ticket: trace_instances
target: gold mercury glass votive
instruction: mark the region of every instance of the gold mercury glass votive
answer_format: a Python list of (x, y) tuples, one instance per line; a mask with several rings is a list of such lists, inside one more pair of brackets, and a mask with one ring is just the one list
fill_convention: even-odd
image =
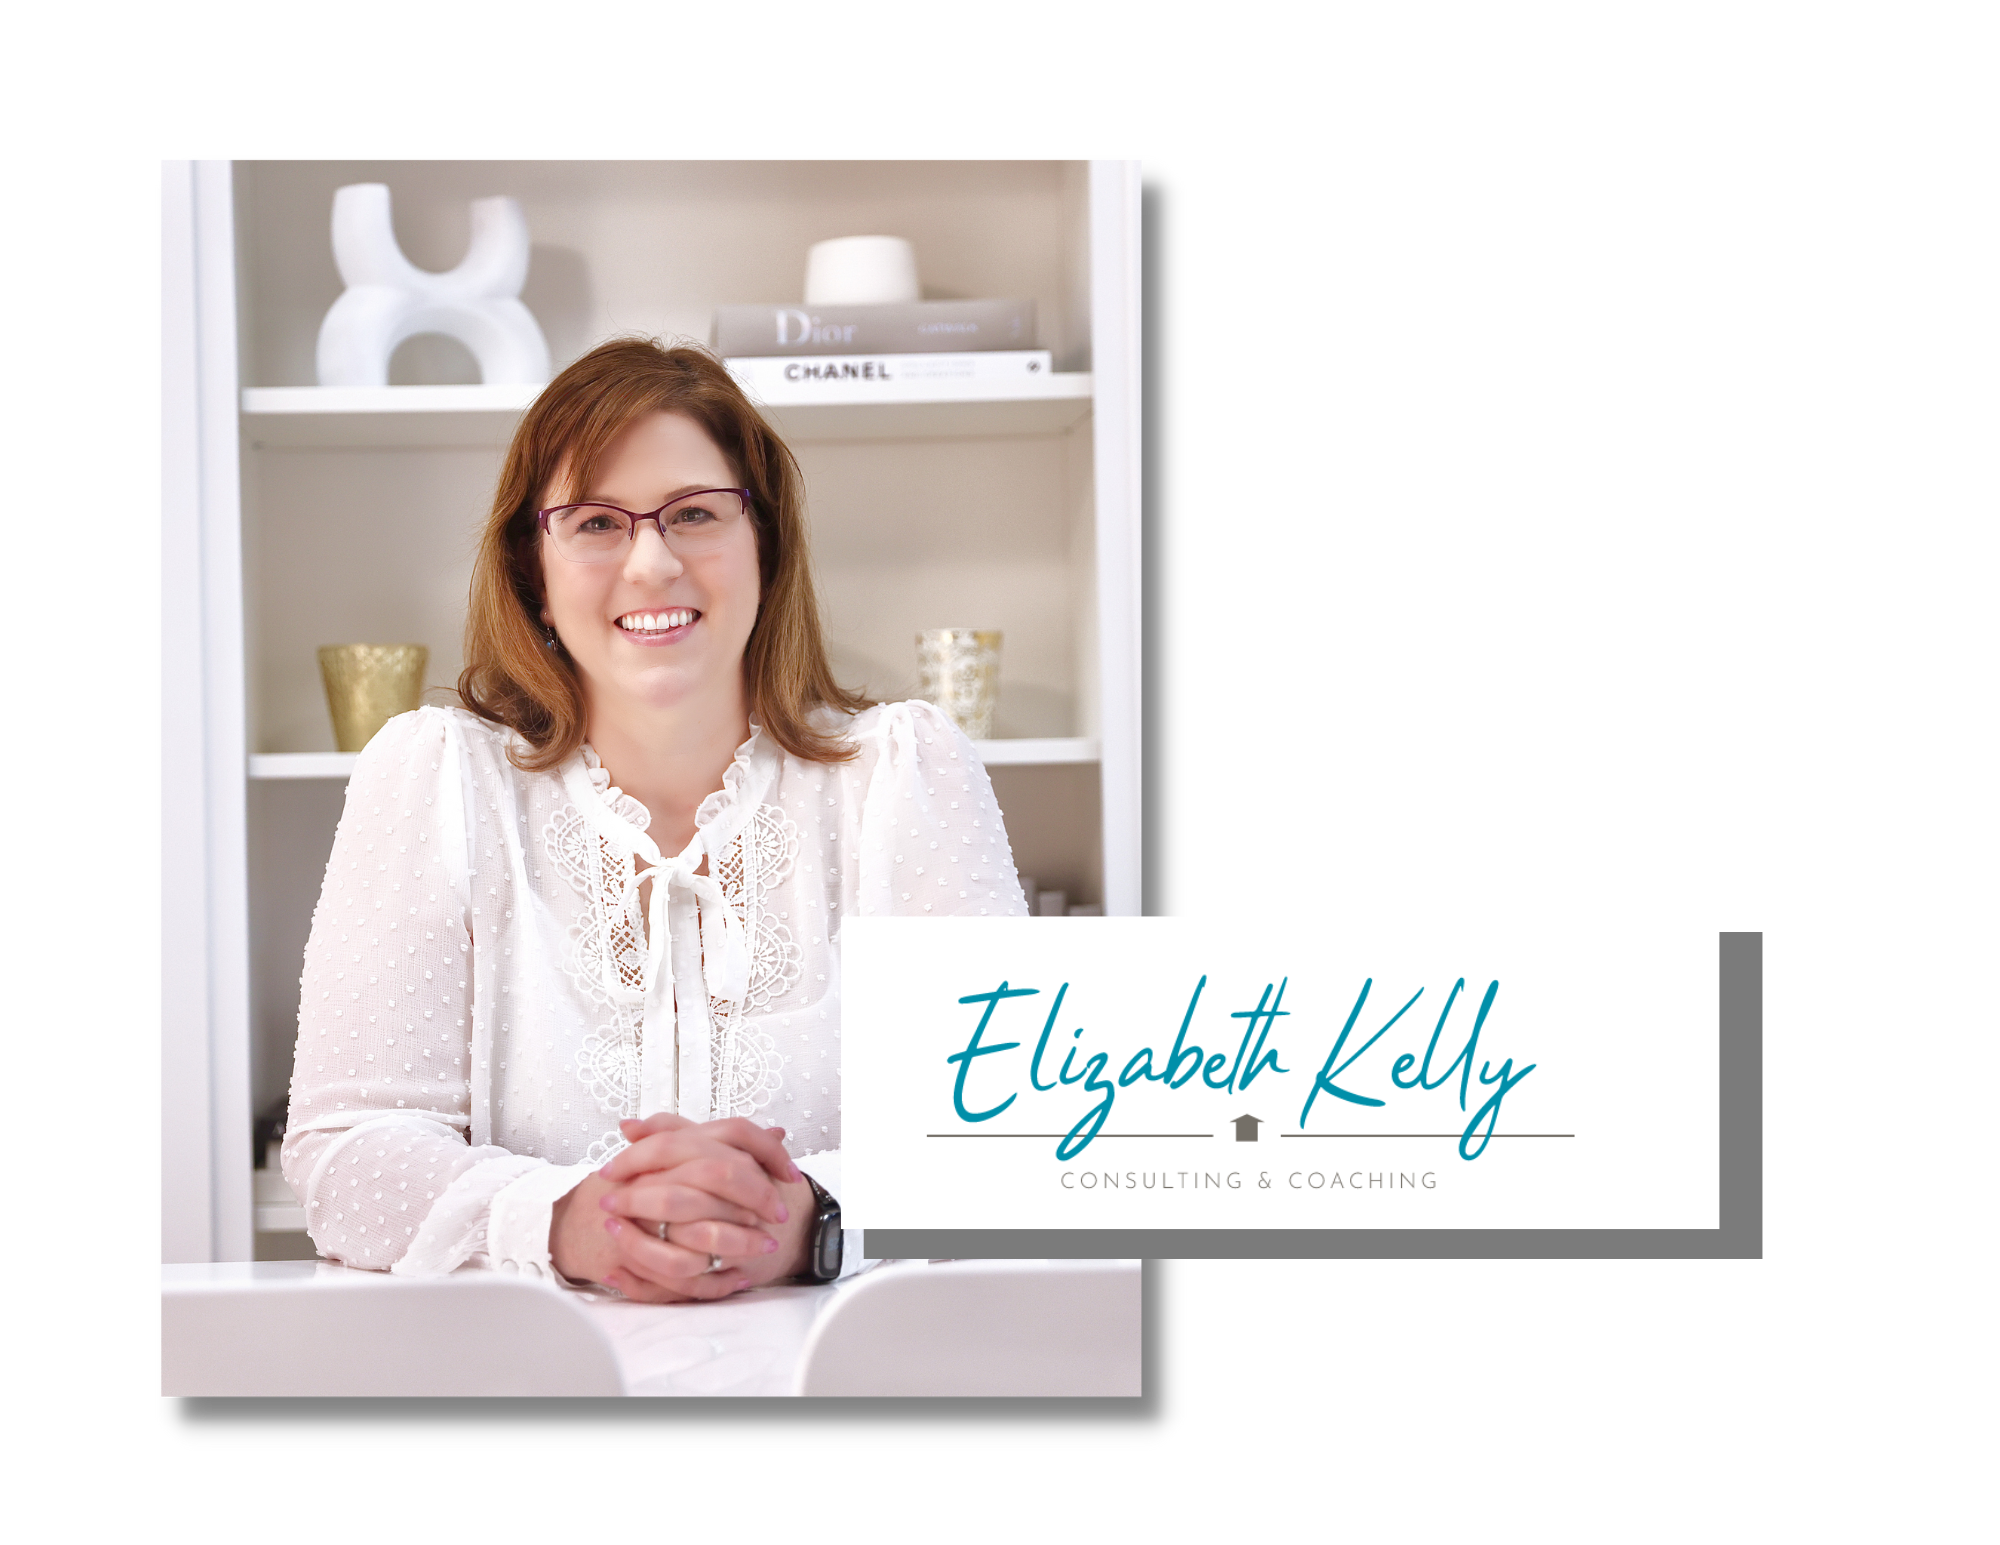
[(317, 653), (339, 752), (359, 752), (390, 718), (419, 707), (429, 650), (419, 644), (349, 644), (320, 647)]
[(971, 739), (991, 738), (992, 716), (997, 698), (1000, 652), (1003, 634), (999, 631), (960, 629), (934, 629), (917, 634), (918, 674), (917, 696), (936, 705)]

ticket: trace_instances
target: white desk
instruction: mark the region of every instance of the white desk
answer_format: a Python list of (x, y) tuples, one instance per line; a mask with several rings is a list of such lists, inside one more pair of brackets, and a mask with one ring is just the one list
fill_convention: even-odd
[(170, 1395), (532, 1395), (549, 1396), (1140, 1395), (1141, 1265), (1136, 1261), (887, 1262), (829, 1287), (770, 1287), (714, 1304), (641, 1305), (490, 1271), (464, 1270), (439, 1278), (411, 1279), (316, 1262), (236, 1263), (163, 1267), (163, 1393)]
[[(577, 1302), (613, 1350), (624, 1394), (664, 1396), (795, 1395), (801, 1355), (815, 1322), (845, 1290), (838, 1284), (828, 1287), (775, 1287), (711, 1304), (650, 1306), (608, 1297), (577, 1295)], [(691, 1316), (673, 1313), (675, 1309), (693, 1309)]]

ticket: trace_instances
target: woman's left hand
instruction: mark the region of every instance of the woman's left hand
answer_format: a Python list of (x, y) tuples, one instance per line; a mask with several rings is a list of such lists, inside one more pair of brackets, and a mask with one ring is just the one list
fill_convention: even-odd
[[(616, 1256), (615, 1266), (598, 1279), (639, 1301), (664, 1302), (710, 1299), (794, 1275), (805, 1268), (815, 1210), (813, 1193), (784, 1150), (782, 1131), (736, 1121), (692, 1125), (681, 1118), (664, 1114), (620, 1124), (629, 1145), (601, 1172), (613, 1187), (598, 1199)], [(755, 1157), (766, 1174), (735, 1174), (745, 1166), (730, 1158), (718, 1163), (713, 1148), (691, 1154), (689, 1139), (699, 1133)], [(771, 1207), (767, 1185), (775, 1189), (777, 1206)], [(665, 1223), (664, 1241), (656, 1232)]]

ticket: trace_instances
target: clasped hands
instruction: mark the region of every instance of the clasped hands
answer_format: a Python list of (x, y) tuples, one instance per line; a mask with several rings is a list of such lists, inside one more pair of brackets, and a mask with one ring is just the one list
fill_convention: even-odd
[(700, 1123), (664, 1113), (619, 1124), (629, 1146), (556, 1203), (550, 1229), (551, 1264), (565, 1277), (602, 1283), (637, 1301), (656, 1303), (710, 1300), (798, 1273), (805, 1267), (815, 1209), (810, 1187), (787, 1153), (782, 1128), (761, 1128), (742, 1118)]

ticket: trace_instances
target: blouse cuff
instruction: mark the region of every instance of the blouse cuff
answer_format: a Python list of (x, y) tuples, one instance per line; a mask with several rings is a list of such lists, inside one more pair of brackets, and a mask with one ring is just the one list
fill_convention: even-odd
[(551, 1263), (549, 1240), (554, 1205), (598, 1168), (588, 1162), (567, 1166), (542, 1165), (512, 1182), (492, 1199), (486, 1254), (495, 1269), (543, 1278), (555, 1282), (567, 1282)]
[(839, 1150), (831, 1150), (797, 1157), (793, 1161), (798, 1169), (809, 1176), (838, 1200), (841, 1189), (841, 1154)]
[(531, 1170), (539, 1161), (526, 1157), (498, 1152), (496, 1156), (473, 1164), (458, 1175), (435, 1201), (421, 1224), (405, 1231), (413, 1235), (403, 1256), (390, 1269), (395, 1274), (411, 1276), (442, 1275), (479, 1258), (481, 1220), (489, 1215), (492, 1198), (524, 1172)]

